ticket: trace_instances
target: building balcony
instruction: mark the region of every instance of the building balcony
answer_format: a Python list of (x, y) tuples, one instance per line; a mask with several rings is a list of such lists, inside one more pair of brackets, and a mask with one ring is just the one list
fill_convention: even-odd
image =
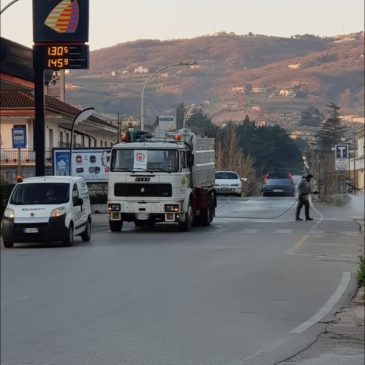
[[(0, 159), (2, 167), (7, 167), (18, 166), (19, 163), (22, 166), (35, 166), (35, 159), (36, 155), (34, 149), (28, 149), (24, 148), (20, 150), (20, 154), (18, 149), (0, 149)], [(45, 165), (51, 165), (52, 161), (52, 149), (45, 149)]]

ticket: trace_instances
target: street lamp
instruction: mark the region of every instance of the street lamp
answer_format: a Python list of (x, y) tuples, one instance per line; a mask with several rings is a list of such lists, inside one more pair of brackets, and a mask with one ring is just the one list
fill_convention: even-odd
[(94, 110), (93, 106), (89, 108), (87, 108), (79, 112), (75, 117), (72, 124), (71, 135), (70, 154), (69, 172), (69, 176), (71, 176), (71, 175), (72, 169), (71, 171), (72, 162), (73, 142), (74, 126), (80, 122), (81, 121), (85, 120), (93, 114)]
[(144, 92), (146, 87), (151, 79), (157, 74), (167, 68), (175, 66), (187, 66), (187, 67), (198, 64), (197, 63), (196, 61), (194, 62), (179, 62), (170, 64), (162, 67), (153, 73), (151, 75), (146, 81), (142, 90), (141, 97), (141, 130), (144, 130)]

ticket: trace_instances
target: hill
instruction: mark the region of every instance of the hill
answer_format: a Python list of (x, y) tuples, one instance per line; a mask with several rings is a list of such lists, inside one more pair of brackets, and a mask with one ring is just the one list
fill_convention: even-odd
[(93, 106), (99, 111), (116, 117), (116, 113), (140, 116), (140, 99), (143, 86), (151, 74), (163, 66), (182, 61), (198, 61), (197, 65), (192, 68), (180, 67), (169, 67), (152, 78), (145, 92), (145, 119), (152, 122), (156, 116), (172, 112), (179, 103), (184, 101), (185, 105), (205, 103), (205, 110), (215, 123), (231, 120), (242, 120), (247, 113), (251, 119), (279, 122), (285, 126), (296, 125), (301, 111), (312, 105), (326, 113), (326, 105), (330, 99), (340, 105), (342, 114), (358, 114), (363, 116), (364, 84), (364, 32), (359, 33), (325, 38), (308, 35), (300, 35), (290, 38), (272, 37), (261, 35), (240, 35), (221, 33), (217, 35), (167, 41), (151, 40), (142, 40), (124, 43), (91, 52), (89, 70), (71, 72), (67, 77), (67, 101), (73, 104), (85, 106)]

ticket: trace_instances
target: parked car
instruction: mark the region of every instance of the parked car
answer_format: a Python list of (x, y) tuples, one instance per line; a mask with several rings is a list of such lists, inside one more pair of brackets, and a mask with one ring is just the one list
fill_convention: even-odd
[(231, 171), (216, 171), (215, 176), (215, 188), (218, 194), (227, 194), (227, 195), (231, 194), (241, 196), (242, 192), (242, 182), (248, 180), (244, 178), (240, 178), (237, 172)]
[(274, 195), (295, 196), (295, 187), (293, 181), (292, 175), (287, 172), (267, 172), (264, 178), (264, 183), (262, 189), (263, 196)]
[(27, 178), (15, 186), (11, 194), (1, 222), (1, 232), (3, 239), (4, 246), (9, 248), (13, 246), (15, 242), (54, 241), (61, 241), (67, 246), (72, 246), (75, 235), (80, 235), (83, 241), (89, 241), (91, 236), (91, 211), (89, 195), (87, 184), (82, 177), (66, 176), (45, 176), (43, 177), (37, 177)]

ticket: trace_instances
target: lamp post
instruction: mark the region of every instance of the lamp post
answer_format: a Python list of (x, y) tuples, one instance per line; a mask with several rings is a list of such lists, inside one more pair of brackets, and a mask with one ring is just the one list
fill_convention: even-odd
[(71, 170), (72, 162), (73, 142), (74, 126), (80, 122), (81, 121), (85, 120), (93, 114), (94, 110), (93, 106), (89, 108), (87, 108), (79, 112), (75, 117), (72, 124), (71, 134), (70, 153), (69, 173), (70, 177), (71, 176), (72, 168)]
[(187, 66), (187, 67), (198, 64), (197, 63), (196, 61), (194, 62), (179, 62), (170, 64), (162, 67), (153, 73), (151, 75), (146, 81), (142, 90), (141, 97), (141, 130), (144, 130), (144, 94), (146, 87), (151, 79), (157, 74), (167, 68), (175, 66)]

